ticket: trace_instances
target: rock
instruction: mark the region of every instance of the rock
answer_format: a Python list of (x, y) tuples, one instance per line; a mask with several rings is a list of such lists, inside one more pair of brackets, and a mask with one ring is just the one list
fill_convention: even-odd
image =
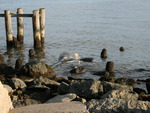
[(14, 109), (11, 111), (9, 112), (12, 113), (89, 113), (87, 110), (85, 105), (79, 102), (67, 102), (65, 103), (56, 103), (42, 104), (32, 105), (18, 108)]
[(70, 71), (71, 74), (82, 74), (86, 72), (86, 68), (85, 67), (80, 66), (76, 68), (75, 68)]
[(49, 66), (42, 62), (37, 61), (33, 61), (31, 62), (30, 62), (24, 65), (21, 70), (21, 74), (35, 78), (41, 76), (49, 78), (52, 78), (56, 76), (56, 75), (53, 69)]
[(53, 98), (49, 99), (46, 103), (52, 103), (65, 102), (70, 102), (76, 98), (78, 96), (76, 94), (70, 93), (69, 94), (61, 95), (59, 95)]
[(124, 47), (120, 47), (119, 50), (123, 52), (124, 51)]
[(133, 88), (133, 91), (140, 95), (142, 94), (146, 94), (146, 91), (140, 88)]
[(62, 77), (56, 77), (54, 80), (57, 82), (62, 83), (63, 82), (68, 83), (70, 82), (66, 79)]
[(94, 58), (81, 58), (80, 61), (87, 62), (92, 62)]
[(100, 98), (100, 97), (103, 93), (103, 86), (100, 81), (96, 80), (72, 80), (70, 84), (69, 91), (70, 93), (74, 93), (79, 96), (85, 98), (90, 98), (88, 99), (95, 98)]
[(110, 73), (113, 73), (114, 71), (114, 62), (110, 61), (108, 61), (106, 65), (106, 71)]
[(0, 55), (0, 63), (5, 63), (5, 60), (3, 55), (1, 53)]
[(33, 86), (29, 88), (27, 88), (26, 92), (30, 97), (32, 99), (42, 102), (42, 103), (47, 101), (51, 96), (51, 91), (49, 87), (43, 86)]
[(104, 98), (106, 99), (97, 100), (93, 99), (87, 103), (87, 107), (90, 113), (149, 113), (150, 111), (150, 102), (146, 101), (130, 100), (118, 99), (108, 98)]
[(65, 94), (69, 92), (69, 84), (68, 84), (64, 82), (63, 82), (59, 85), (58, 89), (58, 93), (61, 94)]
[(101, 53), (101, 58), (107, 58), (107, 50), (104, 48)]
[(15, 69), (16, 71), (20, 71), (20, 70), (24, 64), (23, 60), (21, 59), (17, 59), (15, 65)]
[(8, 92), (3, 86), (1, 82), (0, 83), (0, 112), (3, 113), (7, 113), (12, 109), (13, 109), (12, 103), (10, 98), (8, 94)]
[(13, 67), (9, 66), (6, 64), (0, 64), (0, 74), (3, 74), (7, 76), (8, 75), (14, 75), (15, 73), (15, 71)]
[(133, 91), (133, 87), (131, 86), (126, 85), (122, 85), (114, 83), (103, 81), (102, 84), (104, 88), (104, 92), (109, 92), (107, 91), (114, 90), (123, 89), (126, 90), (124, 89), (129, 90)]
[(149, 101), (150, 103), (150, 94), (141, 94), (139, 97), (140, 100), (145, 101)]
[(3, 87), (7, 89), (8, 93), (12, 93), (13, 91), (13, 90), (9, 85), (5, 84), (3, 84)]
[(149, 94), (150, 94), (150, 78), (148, 79), (146, 79), (146, 87)]
[(25, 83), (25, 82), (18, 78), (12, 78), (8, 83), (10, 87), (12, 87), (14, 89), (25, 89), (27, 87)]
[(44, 85), (48, 85), (51, 86), (49, 85), (54, 86), (59, 86), (61, 84), (53, 80), (51, 80), (42, 76), (41, 76), (37, 78), (32, 81), (33, 83), (33, 85), (37, 85), (40, 84)]
[(101, 97), (102, 99), (105, 98), (115, 98), (120, 99), (133, 100), (137, 100), (139, 96), (138, 94), (132, 91), (122, 89), (120, 90), (112, 90), (108, 92)]

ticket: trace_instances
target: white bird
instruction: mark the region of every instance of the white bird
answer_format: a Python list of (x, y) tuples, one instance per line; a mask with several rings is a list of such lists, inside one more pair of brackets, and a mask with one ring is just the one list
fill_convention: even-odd
[(78, 58), (80, 58), (78, 54), (79, 53), (74, 53), (74, 54), (72, 57), (70, 53), (66, 52), (62, 52), (59, 57), (58, 62), (54, 63), (52, 66), (60, 64), (63, 64), (77, 61), (79, 65), (80, 63), (80, 59)]

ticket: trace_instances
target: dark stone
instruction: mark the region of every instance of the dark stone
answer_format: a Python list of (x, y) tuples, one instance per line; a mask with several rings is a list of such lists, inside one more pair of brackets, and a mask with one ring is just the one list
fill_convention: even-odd
[(71, 74), (82, 74), (86, 72), (86, 68), (85, 67), (80, 66), (76, 68), (75, 68), (70, 71)]
[(146, 91), (140, 88), (133, 88), (133, 91), (140, 95), (142, 94), (146, 94)]
[(107, 50), (104, 48), (101, 53), (101, 58), (107, 58)]
[(146, 79), (146, 87), (149, 94), (150, 94), (150, 78), (148, 79)]
[(29, 49), (29, 57), (33, 57), (35, 54), (35, 53), (34, 49)]
[(110, 73), (113, 73), (114, 71), (114, 62), (110, 61), (108, 61), (106, 65), (106, 71)]
[(120, 49), (119, 50), (123, 52), (124, 51), (124, 47), (120, 47)]
[(6, 64), (0, 64), (0, 74), (3, 74), (7, 76), (8, 75), (14, 75), (15, 73), (15, 71), (13, 67), (9, 66)]
[(94, 58), (81, 58), (80, 61), (87, 62), (92, 62)]
[(150, 94), (141, 94), (139, 97), (140, 100), (145, 101), (150, 101)]
[(5, 60), (3, 55), (1, 53), (0, 55), (0, 63), (5, 63)]
[(46, 77), (49, 78), (53, 78), (57, 75), (56, 74), (52, 68), (44, 63), (39, 61), (33, 61), (31, 62), (30, 62), (24, 65), (21, 70), (21, 75), (25, 75), (31, 77), (36, 78), (40, 76)]
[(16, 62), (15, 66), (15, 70), (18, 71), (21, 69), (24, 64), (23, 60), (21, 59), (17, 59)]
[(62, 82), (58, 88), (58, 93), (61, 94), (65, 94), (69, 92), (69, 84), (68, 84), (64, 82)]

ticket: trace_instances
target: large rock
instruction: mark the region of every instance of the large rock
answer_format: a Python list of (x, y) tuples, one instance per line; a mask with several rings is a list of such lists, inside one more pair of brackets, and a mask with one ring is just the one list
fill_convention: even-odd
[(13, 91), (13, 90), (9, 85), (5, 84), (3, 84), (3, 87), (7, 89), (5, 90), (9, 91), (7, 92), (11, 94)]
[(120, 99), (133, 100), (137, 100), (139, 96), (138, 95), (138, 94), (132, 91), (126, 90), (112, 90), (106, 93), (106, 94), (101, 97), (102, 98), (115, 98)]
[(85, 105), (79, 102), (67, 102), (65, 103), (56, 103), (42, 104), (32, 105), (18, 108), (14, 109), (11, 111), (9, 112), (12, 113), (88, 113), (88, 112)]
[(146, 101), (129, 100), (120, 99), (106, 98), (105, 99), (97, 100), (93, 99), (89, 102), (87, 103), (87, 107), (90, 113), (150, 113), (150, 102)]
[(70, 84), (69, 91), (70, 93), (74, 93), (81, 97), (86, 98), (90, 98), (88, 99), (95, 98), (100, 98), (100, 97), (103, 93), (103, 87), (101, 83), (101, 81), (95, 80), (72, 80)]
[(8, 94), (8, 92), (3, 86), (0, 81), (0, 113), (7, 113), (12, 109), (13, 109), (12, 103), (10, 98)]
[(41, 76), (49, 78), (52, 78), (56, 76), (56, 75), (53, 69), (49, 66), (42, 62), (37, 61), (34, 61), (30, 62), (24, 65), (21, 70), (21, 75), (24, 75), (35, 78)]
[(17, 88), (24, 89), (27, 87), (25, 83), (25, 82), (18, 78), (13, 78), (9, 81), (8, 85), (9, 83), (9, 87), (10, 86), (14, 89), (19, 89)]
[(77, 95), (72, 93), (68, 93), (70, 94), (63, 95), (59, 95), (53, 98), (49, 99), (46, 103), (52, 103), (65, 102), (70, 102), (77, 97)]
[(134, 87), (126, 85), (122, 85), (114, 83), (103, 81), (102, 84), (104, 88), (104, 92), (107, 92), (111, 90), (112, 90), (122, 89), (131, 90), (132, 92), (133, 88)]

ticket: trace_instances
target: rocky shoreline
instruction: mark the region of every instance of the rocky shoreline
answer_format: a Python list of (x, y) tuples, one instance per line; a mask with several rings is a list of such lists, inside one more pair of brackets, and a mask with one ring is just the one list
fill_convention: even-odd
[[(25, 109), (31, 111), (31, 113), (41, 113), (47, 111), (41, 111), (44, 110), (50, 110), (51, 105), (55, 109), (48, 112), (58, 112), (62, 113), (63, 112), (68, 113), (72, 112), (73, 113), (111, 113), (134, 113), (132, 112), (139, 113), (150, 113), (150, 79), (146, 80), (147, 91), (141, 89), (134, 86), (136, 82), (135, 80), (127, 78), (114, 78), (114, 63), (110, 61), (106, 63), (106, 69), (104, 72), (96, 73), (97, 74), (101, 74), (100, 80), (88, 79), (81, 79), (71, 76), (67, 78), (57, 77), (56, 73), (51, 66), (39, 61), (33, 61), (29, 62), (24, 65), (21, 60), (17, 60), (16, 63), (15, 70), (13, 67), (6, 65), (1, 54), (0, 69), (0, 80), (5, 88), (6, 88), (11, 99), (12, 104), (14, 108), (10, 113), (21, 113), (21, 110)], [(70, 73), (79, 75), (87, 71), (85, 67), (80, 66), (71, 70), (70, 69)], [(81, 59), (85, 62), (89, 62), (88, 61), (92, 62), (92, 59)], [(36, 109), (38, 111), (35, 111), (35, 106), (42, 109)], [(45, 105), (48, 108), (43, 109)], [(30, 106), (34, 111), (30, 110)], [(7, 111), (2, 113), (8, 113)], [(107, 55), (102, 56), (106, 57)], [(28, 111), (24, 112), (25, 113)]]

